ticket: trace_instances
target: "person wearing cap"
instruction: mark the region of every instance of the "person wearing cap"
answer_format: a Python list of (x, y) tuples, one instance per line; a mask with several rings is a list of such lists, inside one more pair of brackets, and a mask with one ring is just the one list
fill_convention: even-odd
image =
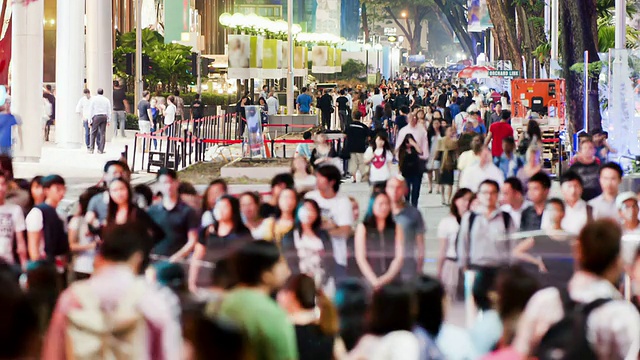
[(637, 196), (634, 192), (628, 191), (620, 194), (616, 197), (615, 204), (622, 222), (622, 226), (624, 234), (640, 234), (640, 220), (638, 219), (639, 209)]
[(616, 197), (618, 196), (619, 188), (623, 175), (623, 171), (619, 164), (613, 162), (609, 162), (601, 166), (599, 172), (599, 183), (603, 193), (587, 202), (593, 209), (593, 216), (594, 220), (606, 218), (618, 219), (618, 209), (616, 205)]

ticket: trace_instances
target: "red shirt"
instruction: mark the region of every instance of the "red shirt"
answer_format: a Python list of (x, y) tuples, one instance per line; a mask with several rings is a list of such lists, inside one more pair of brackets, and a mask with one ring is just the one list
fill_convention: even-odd
[(492, 156), (498, 157), (502, 155), (503, 151), (502, 143), (503, 139), (509, 136), (513, 136), (513, 131), (512, 127), (508, 123), (500, 121), (496, 123), (491, 124), (489, 131), (492, 133)]

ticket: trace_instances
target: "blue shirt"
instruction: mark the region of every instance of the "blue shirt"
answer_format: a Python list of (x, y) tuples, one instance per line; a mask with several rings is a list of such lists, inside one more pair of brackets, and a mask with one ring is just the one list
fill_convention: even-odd
[(14, 115), (10, 114), (0, 114), (0, 147), (4, 147), (9, 148), (12, 146), (12, 127), (18, 123)]
[(499, 159), (498, 166), (503, 173), (506, 178), (512, 177), (517, 175), (519, 169), (525, 164), (521, 157), (518, 156), (514, 153), (510, 159), (503, 153)]
[(312, 102), (312, 97), (309, 95), (304, 93), (300, 95), (299, 95), (297, 99), (297, 102), (299, 105), (300, 112), (306, 113), (310, 112), (310, 106)]
[(487, 133), (486, 128), (487, 127), (483, 124), (479, 124), (478, 126), (474, 128), (474, 130), (476, 133), (485, 135)]

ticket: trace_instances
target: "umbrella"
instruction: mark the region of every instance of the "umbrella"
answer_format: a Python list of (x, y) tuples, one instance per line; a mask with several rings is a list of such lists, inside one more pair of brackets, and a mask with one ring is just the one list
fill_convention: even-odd
[(460, 71), (457, 75), (458, 78), (474, 78), (476, 79), (489, 78), (489, 70), (495, 70), (494, 68), (486, 66), (469, 66)]

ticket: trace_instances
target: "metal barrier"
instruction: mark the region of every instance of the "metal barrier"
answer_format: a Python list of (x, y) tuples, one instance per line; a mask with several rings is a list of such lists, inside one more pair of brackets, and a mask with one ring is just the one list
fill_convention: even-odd
[[(178, 170), (199, 162), (204, 161), (208, 150), (213, 146), (225, 146), (237, 144), (241, 144), (243, 153), (245, 143), (240, 134), (244, 127), (235, 112), (226, 114), (210, 116), (199, 119), (193, 119), (179, 120), (158, 130), (148, 134), (136, 133), (133, 149), (132, 171), (136, 171), (136, 155), (140, 149), (142, 154), (140, 159), (139, 170), (151, 172), (153, 167), (159, 168), (166, 167)], [(286, 149), (287, 144), (295, 145), (303, 143), (313, 143), (313, 140), (275, 139), (265, 139), (266, 145), (270, 146), (271, 156), (275, 157), (275, 144), (282, 144), (282, 158), (287, 158)], [(301, 128), (312, 128), (312, 125), (290, 124), (263, 124), (263, 128), (284, 128), (284, 135), (288, 134), (290, 129)], [(344, 139), (330, 140), (339, 153), (343, 146)]]

